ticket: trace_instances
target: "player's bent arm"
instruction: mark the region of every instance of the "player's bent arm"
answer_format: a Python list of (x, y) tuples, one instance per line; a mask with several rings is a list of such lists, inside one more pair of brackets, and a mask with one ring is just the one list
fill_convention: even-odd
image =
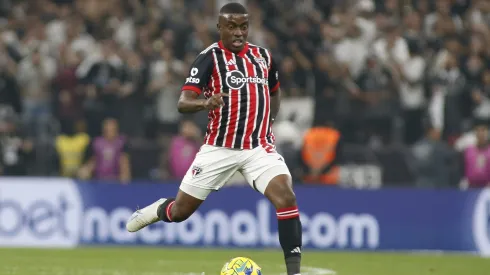
[(177, 108), (180, 113), (193, 113), (206, 109), (206, 100), (204, 99), (199, 99), (198, 96), (199, 96), (196, 92), (188, 90), (183, 90), (179, 99)]

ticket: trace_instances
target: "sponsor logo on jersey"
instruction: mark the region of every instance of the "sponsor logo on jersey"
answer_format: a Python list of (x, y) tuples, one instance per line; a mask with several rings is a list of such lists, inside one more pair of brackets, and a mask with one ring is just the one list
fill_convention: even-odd
[(245, 84), (249, 84), (249, 83), (253, 84), (268, 85), (267, 79), (263, 78), (256, 77), (245, 77), (243, 73), (241, 71), (235, 70), (236, 71), (231, 71), (226, 73), (226, 83), (229, 88), (234, 89), (241, 89)]
[(194, 84), (198, 84), (200, 83), (200, 79), (191, 77), (187, 77), (189, 78), (186, 78), (186, 83)]
[(195, 77), (199, 71), (196, 67), (193, 67), (190, 71), (190, 76), (186, 78), (186, 83), (194, 84), (198, 84), (200, 83), (200, 79)]

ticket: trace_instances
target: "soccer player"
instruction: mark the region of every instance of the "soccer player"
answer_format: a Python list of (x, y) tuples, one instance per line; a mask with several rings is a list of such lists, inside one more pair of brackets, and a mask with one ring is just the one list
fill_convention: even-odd
[[(271, 126), (278, 112), (280, 103), (280, 92), (277, 66), (268, 50), (247, 42), (249, 22), (249, 16), (245, 7), (238, 3), (228, 3), (221, 8), (217, 26), (220, 36), (220, 41), (211, 45), (200, 53), (192, 65), (177, 106), (181, 113), (192, 113), (208, 109), (209, 122), (205, 139), (205, 143), (197, 154), (191, 167), (185, 176), (175, 198), (163, 198), (148, 206), (135, 212), (129, 219), (126, 226), (128, 231), (135, 232), (160, 220), (168, 223), (184, 221), (194, 213), (211, 192), (220, 189), (238, 170), (244, 176), (253, 189), (265, 195), (275, 207), (277, 212), (279, 240), (284, 253), (288, 275), (300, 275), (300, 270), (302, 239), (302, 229), (290, 173), (281, 155), (276, 152)], [(200, 93), (204, 93), (204, 99), (199, 98)]]

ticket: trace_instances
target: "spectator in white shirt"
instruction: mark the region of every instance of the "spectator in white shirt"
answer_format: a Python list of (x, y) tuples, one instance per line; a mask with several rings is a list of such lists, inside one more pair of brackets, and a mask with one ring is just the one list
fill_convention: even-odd
[(452, 19), (455, 29), (459, 31), (463, 28), (463, 22), (459, 16), (451, 14), (451, 0), (436, 0), (436, 12), (428, 15), (425, 19), (425, 30), (427, 37), (435, 36), (435, 29), (436, 25), (439, 20), (443, 20), (448, 17)]
[(348, 22), (348, 23), (345, 37), (335, 46), (334, 54), (337, 61), (344, 64), (349, 70), (354, 79), (358, 77), (362, 70), (364, 66), (366, 59), (368, 55), (368, 44), (370, 41), (363, 35), (362, 30), (358, 24), (356, 20)]
[(400, 65), (406, 62), (409, 58), (408, 46), (406, 41), (400, 34), (398, 28), (394, 23), (390, 23), (386, 29), (386, 34), (381, 38), (376, 41), (373, 46), (374, 53), (379, 60), (386, 65), (392, 65), (396, 63)]
[(414, 42), (409, 44), (409, 51), (410, 55), (408, 60), (399, 67), (400, 79), (400, 95), (401, 105), (405, 122), (405, 129), (410, 129), (405, 132), (405, 142), (408, 144), (413, 144), (421, 138), (423, 134), (423, 125), (424, 109), (426, 105), (426, 100), (423, 82), (425, 73), (426, 63), (425, 59), (421, 55), (421, 49), (418, 44)]

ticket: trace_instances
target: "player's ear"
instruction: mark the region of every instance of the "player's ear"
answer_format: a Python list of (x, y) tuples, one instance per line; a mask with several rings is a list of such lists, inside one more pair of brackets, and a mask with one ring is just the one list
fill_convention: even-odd
[(221, 27), (221, 26), (218, 22), (216, 26), (218, 31), (220, 31)]

